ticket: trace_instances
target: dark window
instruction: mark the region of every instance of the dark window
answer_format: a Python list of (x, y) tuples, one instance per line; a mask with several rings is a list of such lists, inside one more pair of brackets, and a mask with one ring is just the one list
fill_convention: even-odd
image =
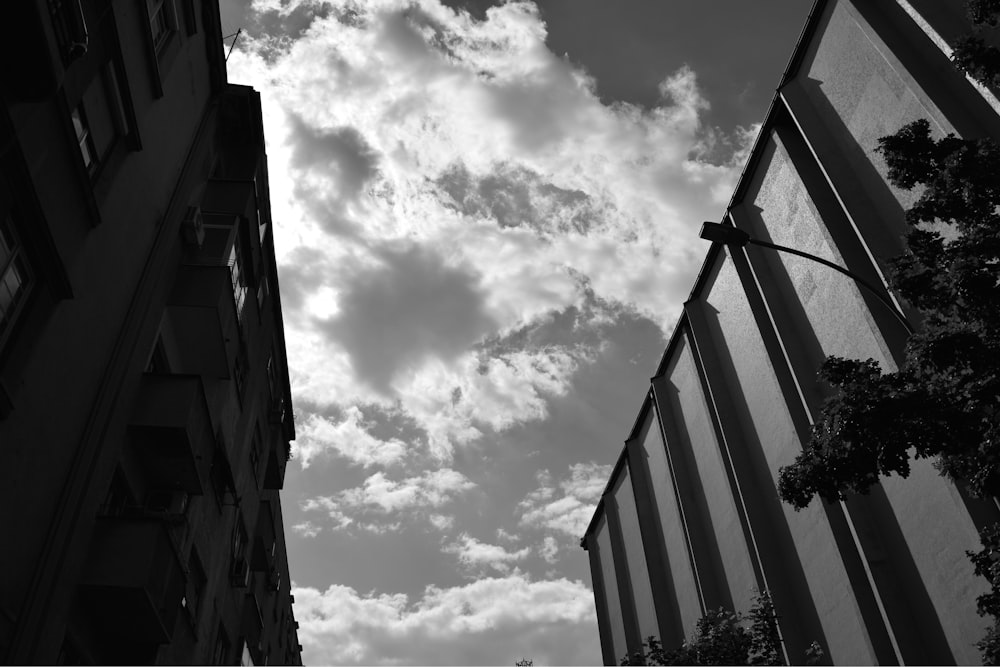
[(269, 394), (269, 398), (273, 403), (278, 396), (277, 376), (274, 361), (273, 355), (269, 357), (266, 366), (266, 371)]
[(216, 665), (221, 665), (228, 664), (228, 657), (230, 645), (228, 636), (222, 623), (220, 622), (217, 633), (212, 655), (212, 663)]
[(173, 0), (147, 0), (150, 23), (150, 32), (155, 49), (159, 54), (177, 27), (176, 12)]
[(234, 526), (232, 546), (232, 556), (235, 561), (239, 561), (245, 559), (247, 543), (248, 541), (247, 533), (243, 523), (242, 512), (239, 512)]
[(21, 245), (13, 230), (13, 222), (9, 215), (4, 219), (0, 219), (0, 344), (9, 332), (24, 300), (31, 282), (31, 273)]
[(246, 277), (243, 271), (243, 260), (239, 234), (237, 234), (231, 249), (227, 262), (231, 271), (231, 279), (238, 320), (242, 321), (243, 313), (247, 292)]
[(80, 0), (48, 0), (48, 5), (53, 27), (64, 63), (67, 65), (74, 60), (86, 54), (88, 46), (88, 32)]
[(188, 562), (188, 576), (185, 594), (182, 600), (182, 605), (186, 610), (193, 622), (198, 617), (202, 601), (204, 597), (204, 590), (207, 578), (196, 549), (192, 548)]
[(114, 146), (118, 137), (128, 133), (129, 128), (114, 62), (108, 62), (88, 86), (80, 102), (71, 113), (72, 122), (76, 140), (84, 165), (90, 174), (95, 174)]
[(259, 489), (259, 472), (261, 456), (261, 435), (259, 425), (255, 423), (250, 452), (250, 466), (255, 480), (255, 484)]
[(96, 150), (92, 139), (86, 114), (82, 103), (77, 108), (72, 111), (72, 120), (77, 143), (85, 166), (91, 174), (96, 170), (97, 164)]
[(258, 313), (262, 312), (264, 303), (269, 291), (268, 280), (265, 279), (260, 281), (257, 291)]

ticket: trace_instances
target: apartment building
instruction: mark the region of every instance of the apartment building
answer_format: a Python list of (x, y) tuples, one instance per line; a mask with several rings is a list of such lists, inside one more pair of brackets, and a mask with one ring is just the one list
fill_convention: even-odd
[[(706, 611), (722, 607), (747, 612), (755, 591), (771, 591), (787, 659), (800, 664), (811, 641), (818, 641), (833, 664), (977, 664), (981, 659), (974, 644), (985, 635), (987, 620), (977, 616), (975, 599), (988, 585), (975, 575), (965, 551), (978, 548), (978, 529), (1000, 518), (995, 503), (977, 500), (938, 474), (929, 460), (915, 460), (909, 479), (886, 478), (869, 494), (838, 503), (814, 502), (798, 513), (777, 497), (777, 472), (800, 452), (828, 390), (817, 382), (816, 372), (827, 355), (876, 360), (890, 372), (902, 361), (907, 330), (888, 307), (852, 279), (809, 259), (752, 245), (711, 246), (581, 545), (589, 554), (605, 664), (616, 664), (652, 634), (669, 647), (679, 645)], [(947, 47), (970, 28), (962, 4), (921, 0), (821, 0), (816, 3), (777, 90), (758, 139), (721, 222), (762, 240), (804, 251), (843, 266), (878, 288), (882, 299), (893, 300), (885, 281), (886, 260), (901, 253), (905, 211), (917, 194), (891, 186), (876, 141), (916, 119), (927, 118), (937, 136), (1000, 137), (1000, 102), (955, 70)]]
[(279, 499), (294, 432), (276, 265), (259, 94), (247, 87), (228, 84), (217, 0), (27, 0), (0, 7), (0, 59), (0, 499), (5, 510), (0, 513), (0, 655), (9, 663), (301, 664)]

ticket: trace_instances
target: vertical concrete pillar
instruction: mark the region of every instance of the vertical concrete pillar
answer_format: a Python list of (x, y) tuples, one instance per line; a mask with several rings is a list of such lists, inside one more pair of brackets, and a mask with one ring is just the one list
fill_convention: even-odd
[(598, 622), (600, 642), (603, 662), (604, 665), (618, 665), (618, 656), (614, 656), (614, 650), (610, 627), (610, 620), (607, 605), (608, 604), (604, 582), (602, 566), (600, 561), (601, 555), (596, 538), (592, 533), (588, 533), (580, 544), (588, 553), (595, 599), (595, 605)]
[(626, 443), (626, 455), (642, 536), (643, 544), (660, 634), (659, 639), (666, 646), (680, 645), (685, 638), (672, 577), (670, 563), (667, 556), (659, 513), (652, 491), (652, 484), (646, 456), (641, 446), (643, 431), (659, 426), (655, 423), (651, 395), (648, 395), (639, 421), (644, 422), (636, 436)]
[(627, 546), (624, 541), (617, 502), (612, 493), (608, 493), (603, 499), (610, 537), (622, 614), (625, 630), (626, 643), (629, 655), (642, 650), (643, 640), (640, 633), (632, 585), (632, 577), (628, 564), (626, 553), (626, 548), (637, 548), (641, 545)]

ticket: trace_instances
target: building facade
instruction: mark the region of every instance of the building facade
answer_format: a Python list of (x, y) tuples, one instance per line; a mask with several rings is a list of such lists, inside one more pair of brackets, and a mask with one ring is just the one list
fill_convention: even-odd
[[(772, 593), (787, 660), (800, 664), (814, 639), (835, 664), (975, 664), (981, 660), (974, 644), (985, 635), (987, 620), (977, 616), (975, 600), (988, 586), (974, 574), (965, 550), (978, 548), (978, 529), (1000, 518), (996, 504), (976, 500), (938, 474), (929, 460), (915, 460), (909, 479), (886, 478), (868, 494), (837, 503), (814, 502), (798, 513), (777, 497), (777, 472), (800, 452), (828, 390), (816, 381), (816, 372), (827, 355), (876, 360), (890, 372), (901, 362), (907, 332), (889, 309), (847, 277), (810, 260), (750, 245), (740, 249), (714, 244), (708, 254), (583, 541), (590, 559), (604, 663), (616, 664), (652, 634), (669, 647), (679, 645), (706, 611), (720, 607), (748, 611), (755, 590)], [(950, 63), (948, 45), (970, 28), (961, 3), (926, 0), (820, 0), (814, 7), (776, 93), (746, 167), (722, 221), (761, 239), (818, 255), (884, 288), (886, 260), (901, 253), (905, 211), (916, 195), (890, 186), (876, 140), (919, 118), (927, 118), (937, 135), (1000, 138), (1000, 105), (990, 93), (972, 84)]]
[(301, 664), (279, 496), (294, 430), (273, 240), (260, 99), (252, 89), (227, 83), (218, 0), (25, 0), (1, 8), (0, 127), (0, 497), (5, 508), (0, 514), (0, 658), (14, 664)]

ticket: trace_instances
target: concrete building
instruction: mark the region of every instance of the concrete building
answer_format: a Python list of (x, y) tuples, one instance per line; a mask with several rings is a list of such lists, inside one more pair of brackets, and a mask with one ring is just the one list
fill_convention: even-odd
[[(838, 664), (971, 664), (981, 660), (973, 644), (984, 636), (988, 622), (975, 613), (975, 598), (987, 588), (975, 575), (964, 551), (978, 547), (978, 528), (999, 519), (996, 504), (971, 499), (924, 460), (915, 462), (909, 479), (887, 478), (868, 495), (833, 504), (815, 500), (800, 513), (778, 500), (776, 473), (799, 453), (825, 396), (815, 374), (827, 355), (878, 360), (884, 369), (894, 370), (902, 358), (906, 331), (889, 309), (847, 277), (806, 259), (753, 246), (732, 250), (715, 243), (709, 252), (581, 545), (589, 552), (605, 664), (615, 664), (653, 634), (668, 646), (680, 644), (706, 610), (721, 607), (747, 611), (754, 589), (772, 592), (787, 657), (800, 662), (810, 641), (819, 640), (829, 659)], [(969, 29), (962, 3), (927, 0), (822, 0), (816, 3), (778, 88), (749, 161), (722, 220), (758, 238), (809, 252), (842, 265), (876, 285), (885, 286), (885, 260), (901, 253), (905, 214), (915, 195), (889, 186), (876, 141), (911, 121), (925, 117), (939, 135), (1000, 138), (1000, 103), (957, 71), (948, 59), (947, 45)]]
[(0, 59), (0, 453), (0, 573), (0, 658), (9, 663), (301, 664), (289, 579), (279, 494), (294, 432), (274, 250), (259, 94), (227, 82), (218, 0), (24, 0), (0, 8)]

